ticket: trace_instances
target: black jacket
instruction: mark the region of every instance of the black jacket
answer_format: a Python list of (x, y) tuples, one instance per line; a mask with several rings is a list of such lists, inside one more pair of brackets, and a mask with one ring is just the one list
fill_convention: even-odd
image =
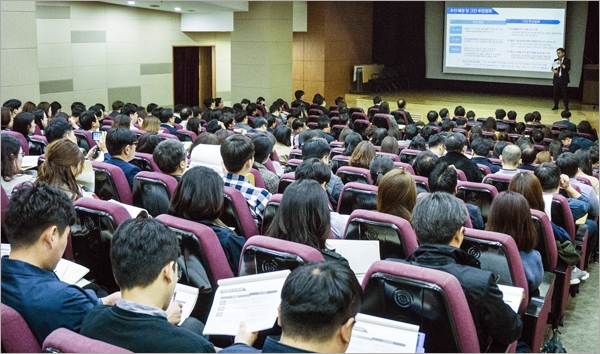
[(470, 159), (460, 152), (452, 151), (441, 157), (440, 160), (441, 162), (445, 162), (456, 167), (456, 169), (462, 170), (465, 174), (466, 177), (469, 182), (476, 182), (478, 183), (482, 181), (482, 175), (476, 163), (472, 162)]
[[(570, 79), (569, 75), (570, 67), (571, 62), (569, 58), (563, 57), (563, 63), (565, 66), (564, 70), (561, 66), (560, 71), (561, 76), (557, 75), (559, 74), (554, 74), (553, 78), (553, 82), (555, 83), (559, 82), (564, 83), (569, 83)], [(559, 58), (556, 58), (555, 61), (559, 61)]]
[(456, 277), (461, 285), (471, 312), (477, 332), (481, 350), (484, 351), (488, 347), (489, 337), (499, 344), (508, 345), (520, 337), (522, 328), (522, 322), (518, 314), (513, 311), (502, 299), (502, 293), (496, 284), (494, 275), (490, 271), (479, 269), (480, 263), (478, 259), (462, 250), (448, 245), (436, 244), (422, 244), (414, 253), (406, 259), (409, 263), (446, 272)]

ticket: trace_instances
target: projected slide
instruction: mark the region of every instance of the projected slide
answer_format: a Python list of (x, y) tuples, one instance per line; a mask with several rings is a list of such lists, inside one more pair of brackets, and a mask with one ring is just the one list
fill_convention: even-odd
[[(453, 68), (462, 68), (461, 72), (465, 73), (484, 74), (479, 70), (469, 70), (472, 69), (523, 71), (549, 73), (553, 61), (556, 56), (556, 48), (564, 47), (565, 9), (531, 8), (457, 7), (446, 7), (446, 17), (444, 55), (444, 72), (457, 72)], [(492, 71), (486, 74), (494, 75)]]

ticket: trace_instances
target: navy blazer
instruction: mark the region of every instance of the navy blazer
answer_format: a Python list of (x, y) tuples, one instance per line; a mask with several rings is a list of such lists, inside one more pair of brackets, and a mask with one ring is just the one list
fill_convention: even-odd
[(114, 165), (122, 169), (127, 179), (131, 189), (133, 188), (133, 184), (135, 175), (142, 171), (140, 168), (130, 163), (118, 158), (112, 157), (108, 160), (103, 161), (105, 162)]
[(169, 134), (175, 135), (178, 129), (176, 127), (172, 126), (169, 125), (165, 123), (161, 123), (160, 126), (162, 128), (166, 129)]

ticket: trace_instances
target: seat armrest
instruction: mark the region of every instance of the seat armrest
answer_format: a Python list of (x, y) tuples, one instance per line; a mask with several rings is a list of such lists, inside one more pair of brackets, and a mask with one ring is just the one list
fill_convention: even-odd
[(548, 295), (553, 287), (556, 278), (555, 274), (548, 272), (544, 272), (543, 278), (541, 283), (538, 289), (538, 294), (532, 297), (525, 311), (525, 316), (531, 316), (538, 317), (545, 302), (551, 300), (548, 299)]

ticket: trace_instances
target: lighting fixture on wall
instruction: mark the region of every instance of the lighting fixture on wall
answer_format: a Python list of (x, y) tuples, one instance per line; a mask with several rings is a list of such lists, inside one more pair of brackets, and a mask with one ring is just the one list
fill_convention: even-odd
[(128, 4), (131, 5), (135, 5), (135, 1), (128, 1)]
[(177, 7), (175, 7), (174, 10), (177, 11), (181, 11), (181, 8)]

